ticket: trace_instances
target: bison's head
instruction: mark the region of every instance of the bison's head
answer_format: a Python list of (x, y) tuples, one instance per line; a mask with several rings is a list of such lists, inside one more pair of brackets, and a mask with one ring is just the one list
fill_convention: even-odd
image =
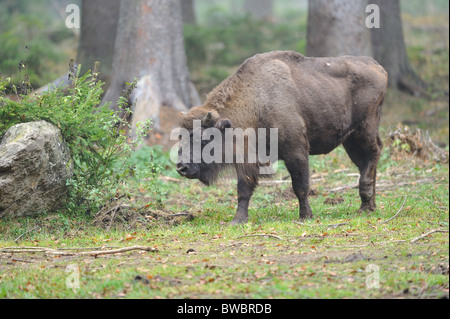
[(191, 179), (197, 179), (206, 185), (212, 184), (216, 179), (220, 172), (225, 166), (224, 130), (233, 126), (230, 119), (222, 118), (215, 112), (208, 112), (201, 117), (197, 116), (192, 117), (192, 111), (191, 114), (185, 115), (183, 119), (183, 127), (180, 131), (180, 147), (178, 153), (177, 172), (182, 176)]

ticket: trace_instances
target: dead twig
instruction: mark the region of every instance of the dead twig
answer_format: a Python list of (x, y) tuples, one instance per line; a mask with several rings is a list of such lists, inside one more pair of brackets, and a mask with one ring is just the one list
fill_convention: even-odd
[(110, 230), (113, 224), (114, 219), (117, 212), (120, 210), (121, 206), (122, 203), (121, 203), (118, 205), (112, 210), (110, 222), (106, 229), (108, 231)]
[(10, 260), (14, 262), (30, 263), (34, 263), (34, 261), (25, 260), (21, 259), (14, 258)]
[(107, 250), (103, 250), (87, 252), (80, 252), (76, 253), (66, 252), (57, 252), (54, 254), (69, 256), (94, 256), (112, 254), (121, 253), (135, 250), (139, 250), (155, 252), (157, 251), (157, 249), (153, 247), (143, 246), (129, 246), (131, 247), (126, 247), (117, 249)]
[(341, 226), (347, 225), (350, 223), (346, 222), (340, 223), (327, 225), (317, 224), (318, 225), (312, 224), (306, 224), (301, 222), (295, 221), (293, 221), (294, 223), (305, 226), (317, 227), (319, 226), (328, 227), (325, 229), (333, 229), (337, 228)]
[(55, 249), (49, 248), (40, 247), (32, 246), (23, 246), (21, 247), (4, 247), (2, 248), (2, 252), (9, 252), (14, 250), (19, 251), (35, 251), (37, 252), (47, 250), (97, 250), (114, 248), (118, 248), (120, 246), (116, 246), (88, 247), (67, 247)]
[(358, 186), (360, 185), (356, 183), (356, 184), (345, 185), (340, 187), (325, 190), (325, 192), (330, 193), (340, 192), (340, 191), (352, 189), (360, 187)]
[(398, 240), (393, 240), (378, 242), (372, 242), (360, 245), (337, 246), (326, 246), (324, 247), (343, 248), (360, 248), (370, 246), (391, 244), (394, 243), (405, 243), (409, 242), (410, 243), (414, 243), (421, 239), (425, 238), (430, 235), (434, 233), (448, 233), (449, 231), (450, 230), (446, 230), (436, 229), (437, 230), (432, 230), (420, 236), (416, 237), (411, 240), (402, 240), (404, 239)]
[(361, 248), (369, 246), (382, 245), (394, 243), (403, 243), (407, 241), (405, 240), (393, 240), (389, 241), (377, 242), (372, 242), (360, 245), (354, 245), (338, 246), (332, 245), (334, 246), (327, 245), (324, 247), (331, 248)]
[(264, 185), (264, 184), (271, 185), (276, 184), (291, 183), (291, 181), (289, 180), (262, 180), (264, 181), (260, 181), (259, 184)]
[(18, 247), (13, 249), (8, 247), (0, 249), (0, 252), (7, 253), (28, 253), (47, 252), (57, 252), (57, 250), (49, 248), (41, 247), (31, 248), (22, 248)]
[(175, 182), (179, 183), (183, 181), (182, 179), (175, 178), (168, 176), (162, 175), (161, 174), (159, 178), (166, 181)]
[(244, 235), (237, 237), (237, 239), (245, 237), (251, 237), (258, 236), (265, 237), (263, 236), (275, 238), (280, 240), (284, 240), (283, 239), (282, 237), (270, 234), (251, 234), (247, 235)]
[(177, 213), (166, 216), (168, 217), (172, 217), (183, 216), (188, 216), (192, 214), (185, 212), (181, 212), (183, 213)]
[(436, 230), (432, 230), (418, 237), (414, 238), (409, 242), (412, 243), (413, 243), (426, 237), (434, 233), (449, 233), (449, 230), (435, 229)]
[(350, 223), (346, 222), (343, 222), (345, 223), (341, 223), (333, 224), (329, 225), (326, 229), (333, 229), (337, 228), (341, 226), (347, 225)]
[(405, 194), (403, 203), (402, 205), (399, 210), (398, 210), (394, 216), (383, 222), (380, 224), (385, 224), (389, 222), (395, 218), (397, 217), (397, 216), (402, 210), (405, 204), (407, 198), (407, 194), (406, 196)]
[(26, 234), (33, 231), (34, 230), (38, 228), (40, 228), (40, 226), (37, 226), (29, 230), (22, 234), (13, 241), (16, 242), (22, 237)]
[[(409, 182), (392, 183), (388, 183), (390, 182), (386, 180), (381, 180), (377, 181), (376, 186), (377, 184), (377, 190), (385, 190), (394, 189), (402, 187), (411, 185), (424, 184), (430, 183), (434, 181), (434, 178), (423, 178), (425, 179), (421, 179)], [(329, 193), (334, 193), (358, 188), (359, 186), (358, 182), (353, 184), (350, 184), (330, 189), (325, 189), (324, 192)]]
[(112, 254), (121, 253), (130, 251), (135, 250), (139, 250), (155, 252), (158, 250), (154, 247), (142, 246), (131, 246), (117, 249), (105, 250), (100, 250), (84, 252), (73, 252), (63, 251), (55, 249), (43, 247), (36, 247), (23, 249), (19, 249), (15, 248), (16, 249), (5, 248), (1, 249), (0, 252), (13, 253), (25, 253), (30, 252), (34, 253), (39, 252), (43, 252), (49, 254), (57, 255), (62, 256), (94, 256)]

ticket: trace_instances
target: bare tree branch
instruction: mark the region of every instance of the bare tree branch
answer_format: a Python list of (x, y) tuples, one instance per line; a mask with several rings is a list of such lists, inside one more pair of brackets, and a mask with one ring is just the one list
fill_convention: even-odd
[(380, 224), (385, 224), (392, 220), (400, 213), (404, 206), (407, 198), (407, 194), (406, 196), (405, 194), (403, 203), (402, 205), (399, 210), (398, 210), (394, 216), (383, 222)]
[(422, 235), (411, 240), (410, 243), (413, 243), (426, 237), (434, 233), (449, 233), (449, 230), (435, 229), (436, 230), (432, 230)]

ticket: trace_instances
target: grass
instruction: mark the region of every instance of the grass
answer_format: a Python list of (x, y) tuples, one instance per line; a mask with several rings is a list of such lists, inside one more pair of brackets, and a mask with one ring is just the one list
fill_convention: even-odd
[[(432, 229), (448, 229), (448, 166), (404, 157), (394, 162), (386, 160), (380, 162), (378, 178), (377, 211), (369, 215), (358, 213), (359, 199), (357, 189), (351, 188), (335, 194), (329, 190), (356, 183), (355, 169), (340, 148), (326, 156), (311, 157), (312, 187), (318, 194), (310, 197), (315, 217), (301, 225), (292, 222), (298, 218), (298, 204), (290, 189), (290, 183), (262, 183), (251, 201), (249, 224), (239, 226), (228, 226), (236, 210), (235, 181), (223, 180), (219, 185), (205, 188), (198, 183), (186, 180), (175, 181), (162, 178), (158, 187), (164, 189), (168, 201), (158, 207), (144, 195), (129, 198), (129, 203), (134, 207), (161, 209), (171, 213), (188, 212), (195, 216), (190, 220), (181, 217), (175, 222), (149, 217), (146, 209), (129, 211), (128, 221), (115, 223), (110, 230), (93, 223), (92, 217), (60, 214), (0, 221), (0, 248), (37, 246), (59, 249), (79, 247), (101, 247), (106, 248), (142, 245), (156, 248), (155, 252), (133, 251), (115, 255), (87, 256), (58, 256), (42, 253), (0, 253), (0, 298), (288, 298), (438, 298), (448, 296), (448, 234), (436, 233), (413, 243), (409, 241)], [(67, 287), (66, 280), (72, 278), (74, 265), (80, 272), (80, 287), (75, 290)], [(373, 274), (372, 268), (379, 272), (379, 288), (371, 288), (366, 285)], [(406, 201), (398, 216), (386, 224), (381, 223), (392, 217), (401, 207), (406, 195)], [(277, 176), (285, 176), (287, 172), (281, 164)], [(340, 199), (337, 204), (329, 204), (328, 198)], [(327, 226), (339, 223), (348, 223), (332, 229)], [(419, 182), (425, 178), (430, 180), (426, 183)], [(40, 228), (25, 233), (36, 226)], [(128, 187), (139, 186), (132, 183)]]

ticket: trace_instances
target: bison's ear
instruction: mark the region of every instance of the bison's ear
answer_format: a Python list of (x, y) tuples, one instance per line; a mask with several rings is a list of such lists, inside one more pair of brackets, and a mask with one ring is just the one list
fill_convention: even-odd
[(223, 130), (227, 128), (231, 128), (232, 127), (232, 123), (228, 118), (218, 119), (215, 125), (215, 127), (219, 129), (219, 130)]

